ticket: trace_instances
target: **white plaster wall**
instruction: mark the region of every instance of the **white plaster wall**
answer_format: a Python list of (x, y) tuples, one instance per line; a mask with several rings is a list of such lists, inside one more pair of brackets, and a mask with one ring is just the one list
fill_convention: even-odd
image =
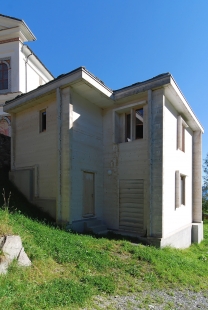
[[(16, 130), (15, 137), (16, 135), (15, 152), (15, 169), (18, 169), (38, 165), (38, 182), (39, 198), (50, 199), (54, 199), (56, 196), (57, 163), (57, 127), (56, 125), (57, 121), (56, 104), (55, 99), (50, 101), (46, 101), (22, 112), (16, 113)], [(44, 109), (46, 109), (46, 119), (47, 124), (46, 131), (39, 133), (39, 112)]]
[(0, 59), (9, 58), (11, 59), (11, 92), (18, 92), (19, 90), (19, 54), (20, 44), (18, 41), (14, 41), (16, 42), (12, 42), (3, 44), (0, 45)]
[[(43, 73), (35, 64), (32, 60), (32, 56), (26, 57), (22, 51), (22, 47), (20, 44), (19, 56), (20, 54), (19, 63), (20, 70), (19, 74), (20, 84), (19, 88), (21, 92), (25, 93), (30, 91), (38, 87), (39, 86), (44, 84), (49, 81), (48, 79)], [(27, 81), (24, 80), (27, 79)]]
[[(167, 236), (192, 222), (192, 136), (193, 134), (191, 129), (187, 128), (185, 131), (185, 152), (180, 151), (182, 150), (177, 150), (177, 118), (178, 114), (166, 97), (165, 101), (163, 118), (163, 189), (163, 238), (168, 237)], [(181, 174), (186, 175), (186, 189), (185, 206), (181, 205), (178, 209), (175, 208), (175, 170), (179, 170)]]
[[(148, 180), (148, 124), (147, 105), (144, 105), (144, 135), (143, 139), (135, 140), (131, 142), (117, 143), (113, 143), (114, 122), (113, 119), (113, 109), (105, 109), (103, 115), (103, 133), (104, 155), (104, 218), (109, 228), (114, 229), (119, 229), (119, 179), (144, 179), (144, 209), (147, 210)], [(120, 107), (125, 106), (134, 102), (126, 102), (119, 106)], [(109, 169), (112, 173), (110, 176), (108, 173)], [(145, 221), (146, 214), (144, 214), (144, 223)], [(135, 102), (142, 101), (140, 100), (135, 101)], [(146, 97), (141, 99), (147, 99)]]
[(72, 141), (70, 142), (72, 151), (71, 161), (72, 173), (71, 177), (72, 179), (72, 198), (71, 221), (79, 220), (83, 218), (83, 171), (93, 172), (95, 175), (95, 217), (102, 217), (103, 201), (103, 147), (102, 136), (103, 132), (102, 115), (102, 109), (82, 97), (73, 91), (71, 96), (72, 100), (74, 117), (73, 128)]

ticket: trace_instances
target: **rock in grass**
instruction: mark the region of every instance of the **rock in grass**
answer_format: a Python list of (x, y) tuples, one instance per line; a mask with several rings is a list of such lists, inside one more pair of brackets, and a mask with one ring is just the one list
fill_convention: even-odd
[(11, 236), (6, 236), (0, 237), (0, 249), (2, 253), (0, 261), (0, 274), (6, 274), (9, 264), (15, 259), (17, 259), (18, 265), (23, 266), (30, 266), (31, 262), (24, 250), (20, 236), (16, 236), (15, 235)]

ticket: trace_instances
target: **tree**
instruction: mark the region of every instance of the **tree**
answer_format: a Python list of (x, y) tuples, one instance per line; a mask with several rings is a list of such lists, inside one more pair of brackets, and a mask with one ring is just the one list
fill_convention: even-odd
[(208, 154), (207, 152), (206, 158), (204, 160), (203, 166), (204, 174), (203, 178), (204, 180), (204, 184), (202, 188), (202, 207), (203, 213), (208, 213)]

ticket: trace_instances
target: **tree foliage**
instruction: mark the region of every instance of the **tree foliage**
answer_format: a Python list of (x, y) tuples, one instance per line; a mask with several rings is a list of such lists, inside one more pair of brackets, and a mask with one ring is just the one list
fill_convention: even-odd
[(203, 213), (208, 213), (208, 152), (205, 159), (204, 158), (203, 168), (204, 174), (203, 178), (204, 180), (204, 184), (202, 188), (202, 205)]

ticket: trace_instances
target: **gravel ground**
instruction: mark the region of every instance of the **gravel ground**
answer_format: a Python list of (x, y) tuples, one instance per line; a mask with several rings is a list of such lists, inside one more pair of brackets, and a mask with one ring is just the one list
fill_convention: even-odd
[[(154, 290), (130, 295), (126, 296), (111, 296), (105, 297), (97, 296), (94, 300), (94, 308), (90, 309), (113, 309), (125, 310), (148, 309), (153, 309), (158, 310), (162, 309), (165, 310), (172, 309), (170, 310), (179, 309), (208, 309), (208, 292), (200, 292), (196, 293), (188, 290), (182, 291), (177, 291), (173, 290), (165, 291)], [(87, 310), (87, 308), (84, 309)]]

